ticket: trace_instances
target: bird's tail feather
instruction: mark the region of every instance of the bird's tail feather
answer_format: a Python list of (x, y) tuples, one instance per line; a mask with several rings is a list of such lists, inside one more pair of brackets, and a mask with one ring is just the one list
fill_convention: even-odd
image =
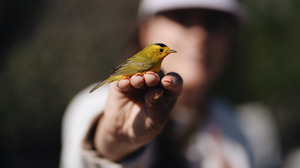
[(106, 84), (110, 83), (119, 79), (119, 77), (115, 76), (110, 76), (109, 78), (104, 81), (99, 83), (90, 90), (90, 94), (91, 93), (100, 87)]

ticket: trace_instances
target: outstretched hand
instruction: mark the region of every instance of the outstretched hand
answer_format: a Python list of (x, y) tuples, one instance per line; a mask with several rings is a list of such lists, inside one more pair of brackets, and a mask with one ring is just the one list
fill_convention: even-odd
[(135, 151), (144, 145), (156, 138), (163, 129), (166, 123), (172, 109), (182, 89), (182, 79), (177, 73), (169, 73), (161, 78), (158, 74), (150, 71), (145, 74), (136, 74), (130, 78), (125, 78), (117, 82), (111, 83), (107, 101), (103, 116), (99, 122), (96, 131), (94, 142), (96, 149), (100, 155), (109, 159), (117, 161), (123, 158), (129, 154)]

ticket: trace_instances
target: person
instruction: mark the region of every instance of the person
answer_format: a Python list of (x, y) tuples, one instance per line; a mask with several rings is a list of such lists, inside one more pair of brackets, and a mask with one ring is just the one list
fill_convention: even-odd
[(223, 168), (227, 167), (238, 168), (249, 168), (254, 167), (253, 154), (236, 116), (234, 106), (222, 99), (210, 93), (210, 88), (228, 60), (242, 14), (241, 6), (234, 0), (142, 0), (138, 12), (138, 44), (141, 49), (150, 44), (160, 42), (179, 52), (168, 56), (162, 62), (162, 73), (147, 72), (145, 75), (137, 74), (102, 87), (91, 94), (88, 93), (92, 86), (80, 92), (71, 102), (66, 111), (63, 121), (62, 139), (63, 143), (60, 167), (65, 168), (98, 167), (140, 167), (144, 168), (153, 167), (182, 167)]

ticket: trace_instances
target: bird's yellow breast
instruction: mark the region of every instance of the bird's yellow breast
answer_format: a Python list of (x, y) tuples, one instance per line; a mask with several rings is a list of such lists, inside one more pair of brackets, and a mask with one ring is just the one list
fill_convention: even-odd
[(159, 72), (161, 68), (161, 64), (163, 59), (160, 60), (156, 62), (156, 64), (149, 70), (157, 73), (159, 73)]

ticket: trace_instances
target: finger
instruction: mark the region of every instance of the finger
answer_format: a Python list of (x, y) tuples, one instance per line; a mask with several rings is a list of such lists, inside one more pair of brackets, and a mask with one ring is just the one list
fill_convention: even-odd
[(165, 76), (162, 78), (161, 83), (163, 87), (164, 88), (169, 91), (169, 94), (179, 95), (182, 89), (183, 81), (180, 75), (174, 72), (171, 72), (169, 73)]
[(133, 75), (130, 80), (132, 87), (137, 88), (141, 88), (143, 87), (145, 83), (143, 75), (139, 73), (138, 73), (134, 75)]
[(172, 72), (171, 72), (162, 78), (161, 83), (162, 84), (161, 87), (157, 87), (153, 89), (149, 89), (149, 90), (146, 94), (146, 101), (148, 104), (148, 105), (152, 106), (161, 102), (168, 104), (172, 104), (174, 100), (176, 100), (180, 93), (181, 93), (182, 87), (183, 82), (181, 76), (176, 73)]
[(117, 88), (123, 91), (127, 91), (132, 89), (131, 82), (130, 83), (130, 78), (128, 77), (126, 77), (117, 82), (112, 82), (115, 83), (116, 83)]
[(146, 108), (147, 115), (151, 120), (154, 127), (158, 127), (163, 124), (164, 124), (168, 117), (173, 105), (175, 104), (174, 98), (169, 99), (164, 98), (165, 90), (162, 88), (158, 88), (157, 87), (149, 89), (145, 96)]
[(145, 82), (148, 87), (153, 87), (159, 84), (160, 78), (158, 74), (152, 71), (148, 71), (145, 75), (144, 73), (144, 78)]
[(147, 116), (148, 115), (152, 122), (154, 126), (158, 126), (165, 123), (168, 118), (171, 111), (182, 89), (182, 84), (183, 82), (181, 76), (176, 73), (169, 73), (164, 77), (162, 78), (161, 82), (162, 86), (149, 89), (146, 94), (145, 97), (146, 107), (148, 112)]
[(161, 88), (159, 87), (157, 88), (149, 89), (149, 90), (146, 94), (145, 98), (147, 103), (148, 103), (148, 105), (152, 107), (154, 105), (152, 104), (158, 103), (162, 96), (163, 96), (164, 92), (165, 91)]

